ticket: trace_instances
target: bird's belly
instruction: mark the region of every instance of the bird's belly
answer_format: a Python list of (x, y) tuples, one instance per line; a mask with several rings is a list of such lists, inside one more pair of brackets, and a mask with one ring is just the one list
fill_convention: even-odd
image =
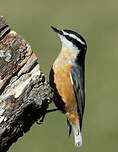
[[(71, 83), (70, 75), (70, 71), (71, 65), (67, 65), (65, 66), (62, 68), (61, 68), (54, 70), (54, 83), (56, 84), (56, 88), (58, 93), (61, 98), (61, 99), (64, 103), (64, 109), (61, 109), (66, 112), (71, 112), (72, 110), (72, 112), (77, 110), (77, 104), (75, 95), (72, 82)], [(59, 102), (61, 101), (56, 102), (59, 104), (60, 104)]]

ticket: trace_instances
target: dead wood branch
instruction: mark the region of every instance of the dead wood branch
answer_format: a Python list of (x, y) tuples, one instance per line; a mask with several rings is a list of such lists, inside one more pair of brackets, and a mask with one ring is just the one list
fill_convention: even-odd
[(47, 108), (53, 97), (53, 94), (49, 85), (45, 80), (44, 74), (40, 71), (40, 67), (38, 63), (37, 64), (37, 59), (30, 46), (20, 35), (13, 31), (11, 31), (4, 17), (0, 17), (0, 152), (6, 152), (12, 144), (14, 142), (26, 132), (27, 132), (34, 123), (45, 114)]

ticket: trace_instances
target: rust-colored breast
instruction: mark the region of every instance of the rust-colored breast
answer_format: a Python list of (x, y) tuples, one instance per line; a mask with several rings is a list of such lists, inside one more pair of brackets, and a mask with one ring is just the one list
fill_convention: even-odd
[(56, 88), (58, 92), (58, 93), (61, 97), (63, 101), (65, 104), (65, 112), (69, 112), (73, 111), (77, 109), (77, 104), (75, 94), (74, 92), (72, 83), (70, 77), (70, 71), (71, 65), (69, 64), (67, 65), (65, 65), (61, 68), (59, 68), (55, 67), (57, 68), (52, 70), (54, 70), (54, 83), (56, 84)]

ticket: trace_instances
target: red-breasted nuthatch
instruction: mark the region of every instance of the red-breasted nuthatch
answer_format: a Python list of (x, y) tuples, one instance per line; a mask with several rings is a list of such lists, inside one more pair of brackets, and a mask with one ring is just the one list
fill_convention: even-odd
[(73, 129), (75, 141), (75, 145), (79, 147), (82, 145), (82, 137), (81, 133), (82, 129), (82, 122), (85, 104), (85, 84), (84, 80), (85, 62), (85, 56), (87, 48), (87, 46), (86, 42), (83, 37), (79, 34), (73, 31), (69, 30), (59, 30), (53, 27), (52, 28), (58, 35), (61, 41), (62, 45), (61, 51), (53, 64), (52, 69), (51, 67), (50, 75), (49, 79), (51, 87), (54, 89), (55, 95), (56, 97), (55, 104), (58, 108), (60, 110), (66, 115), (68, 124), (69, 126), (69, 135), (71, 132), (71, 128)]

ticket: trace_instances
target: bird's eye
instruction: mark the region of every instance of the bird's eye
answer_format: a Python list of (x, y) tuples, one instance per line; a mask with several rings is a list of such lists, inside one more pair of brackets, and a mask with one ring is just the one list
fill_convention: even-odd
[(73, 39), (73, 38), (67, 35), (65, 35), (65, 36), (67, 40), (72, 41)]

